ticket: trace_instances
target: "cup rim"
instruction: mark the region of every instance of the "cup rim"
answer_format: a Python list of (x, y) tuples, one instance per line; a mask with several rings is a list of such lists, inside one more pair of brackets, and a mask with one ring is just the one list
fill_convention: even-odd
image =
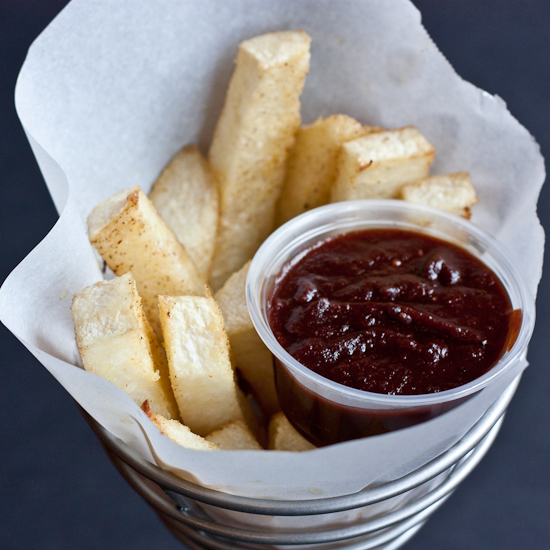
[[(335, 397), (352, 399), (355, 406), (363, 401), (378, 407), (399, 409), (431, 406), (462, 399), (478, 392), (496, 380), (513, 365), (525, 358), (528, 344), (534, 330), (535, 310), (534, 299), (510, 251), (498, 240), (468, 220), (453, 214), (431, 207), (394, 199), (364, 199), (333, 203), (310, 210), (290, 220), (273, 232), (260, 247), (251, 262), (246, 280), (246, 299), (252, 322), (258, 334), (267, 347), (288, 369), (292, 374), (308, 381), (326, 392)], [(342, 224), (346, 217), (389, 210), (397, 214), (417, 214), (450, 224), (465, 232), (484, 246), (485, 252), (491, 260), (490, 264), (470, 247), (464, 245), (441, 233), (434, 236), (460, 246), (478, 258), (496, 274), (510, 297), (511, 290), (519, 300), (519, 308), (522, 312), (521, 324), (515, 342), (491, 369), (481, 376), (463, 385), (436, 393), (412, 395), (396, 395), (375, 393), (348, 387), (328, 379), (304, 366), (288, 353), (275, 338), (265, 315), (266, 292), (265, 265), (273, 266), (279, 258), (306, 241), (317, 235), (319, 241), (324, 240), (329, 232), (336, 230), (340, 233), (350, 232), (354, 230), (352, 225)], [(372, 223), (365, 218), (365, 228), (388, 227), (406, 228), (430, 234), (424, 227), (404, 222)], [(282, 263), (281, 267), (297, 259), (299, 252)], [(272, 281), (280, 272), (275, 273), (268, 274)], [(320, 223), (312, 224), (312, 220), (318, 219)], [(297, 236), (289, 240), (289, 235)]]

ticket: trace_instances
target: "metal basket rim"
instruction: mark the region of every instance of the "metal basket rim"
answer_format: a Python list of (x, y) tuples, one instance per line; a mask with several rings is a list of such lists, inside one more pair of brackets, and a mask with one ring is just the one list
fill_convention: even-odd
[(393, 481), (374, 487), (366, 487), (357, 492), (345, 495), (303, 500), (279, 500), (240, 496), (205, 487), (182, 478), (148, 461), (102, 426), (85, 411), (81, 410), (89, 425), (106, 447), (122, 460), (143, 475), (165, 489), (202, 503), (241, 512), (264, 515), (296, 516), (303, 515), (313, 515), (344, 511), (376, 503), (396, 496), (414, 488), (435, 477), (455, 464), (476, 446), (488, 433), (504, 413), (515, 392), (520, 380), (519, 375), (503, 393), (487, 410), (468, 432), (453, 446), (420, 468)]
[(370, 540), (361, 542), (361, 548), (378, 548), (380, 542), (387, 542), (411, 528), (419, 522), (424, 522), (452, 493), (461, 482), (477, 465), (489, 449), (498, 433), (503, 420), (503, 415), (477, 446), (450, 469), (446, 478), (425, 494), (405, 505), (387, 513), (341, 527), (332, 527), (327, 530), (302, 532), (278, 530), (274, 532), (247, 527), (230, 526), (208, 517), (208, 510), (198, 510), (196, 504), (171, 492), (162, 496), (144, 481), (144, 477), (107, 449), (108, 454), (119, 471), (132, 487), (164, 518), (174, 522), (172, 530), (185, 531), (208, 544), (208, 548), (226, 550), (230, 547), (223, 542), (227, 540), (250, 544), (247, 548), (259, 548), (266, 544), (317, 544), (327, 542), (338, 542), (368, 536)]

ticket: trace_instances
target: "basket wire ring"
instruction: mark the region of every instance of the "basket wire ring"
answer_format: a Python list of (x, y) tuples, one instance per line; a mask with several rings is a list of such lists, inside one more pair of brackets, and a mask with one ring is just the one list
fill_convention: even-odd
[[(514, 394), (519, 382), (519, 376), (463, 437), (458, 443), (422, 467), (396, 480), (377, 487), (365, 488), (355, 493), (336, 497), (293, 501), (261, 499), (228, 494), (201, 486), (183, 479), (150, 463), (104, 428), (86, 413), (82, 411), (87, 421), (98, 436), (112, 461), (131, 486), (154, 508), (168, 527), (191, 548), (226, 550), (235, 547), (223, 541), (241, 541), (239, 547), (254, 549), (273, 544), (289, 545), (326, 543), (368, 536), (366, 540), (345, 548), (368, 550), (404, 537), (409, 538), (444, 501), (480, 461), (493, 443), (502, 422), (505, 411)], [(299, 532), (270, 532), (226, 526), (212, 520), (194, 503), (198, 502), (240, 512), (264, 515), (287, 516), (303, 516), (345, 511), (367, 506), (392, 498), (421, 485), (449, 469), (449, 474), (443, 482), (420, 498), (397, 510), (357, 524), (323, 531)], [(204, 546), (195, 546), (200, 542)]]

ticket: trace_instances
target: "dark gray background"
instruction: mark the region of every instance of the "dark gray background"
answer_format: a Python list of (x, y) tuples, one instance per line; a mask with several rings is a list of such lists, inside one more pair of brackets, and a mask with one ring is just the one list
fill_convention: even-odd
[[(47, 550), (59, 549), (146, 550), (153, 548), (174, 549), (183, 547), (167, 532), (155, 515), (125, 483), (108, 460), (68, 394), (4, 327), (0, 325), (1, 388), (0, 515), (0, 547), (4, 549)], [(498, 439), (480, 465), (405, 548), (409, 550), (432, 549), (459, 550), (550, 549), (550, 372), (547, 356), (549, 327), (550, 275), (546, 271), (539, 290), (537, 325), (529, 353), (531, 364), (512, 403)], [(430, 35), (461, 76), (480, 87), (505, 99), (513, 115), (536, 137), (546, 158), (550, 157), (550, 2), (546, 0), (415, 0)], [(0, 0), (0, 282), (54, 225), (58, 218), (15, 113), (12, 100), (16, 77), (30, 43), (67, 2), (60, 0)], [(550, 228), (550, 190), (545, 187), (539, 201), (539, 214), (545, 228)]]

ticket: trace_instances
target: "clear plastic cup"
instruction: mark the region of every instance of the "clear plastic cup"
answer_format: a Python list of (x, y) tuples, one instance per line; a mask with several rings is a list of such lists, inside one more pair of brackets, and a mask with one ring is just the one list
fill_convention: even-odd
[[(510, 253), (504, 246), (469, 221), (435, 209), (397, 200), (362, 200), (335, 203), (312, 210), (291, 220), (274, 232), (262, 245), (252, 260), (247, 279), (247, 301), (252, 320), (259, 335), (273, 354), (277, 389), (283, 411), (297, 430), (315, 445), (320, 446), (388, 432), (417, 424), (435, 417), (455, 407), (497, 380), (524, 357), (533, 331), (535, 314), (534, 300)], [(285, 265), (314, 244), (327, 238), (348, 232), (381, 228), (388, 228), (414, 231), (441, 239), (463, 248), (479, 259), (494, 272), (504, 286), (514, 310), (518, 310), (515, 339), (498, 361), (487, 373), (464, 385), (437, 393), (418, 395), (388, 395), (359, 390), (336, 383), (306, 368), (283, 349), (272, 332), (267, 319), (267, 304), (273, 290), (275, 280)]]

